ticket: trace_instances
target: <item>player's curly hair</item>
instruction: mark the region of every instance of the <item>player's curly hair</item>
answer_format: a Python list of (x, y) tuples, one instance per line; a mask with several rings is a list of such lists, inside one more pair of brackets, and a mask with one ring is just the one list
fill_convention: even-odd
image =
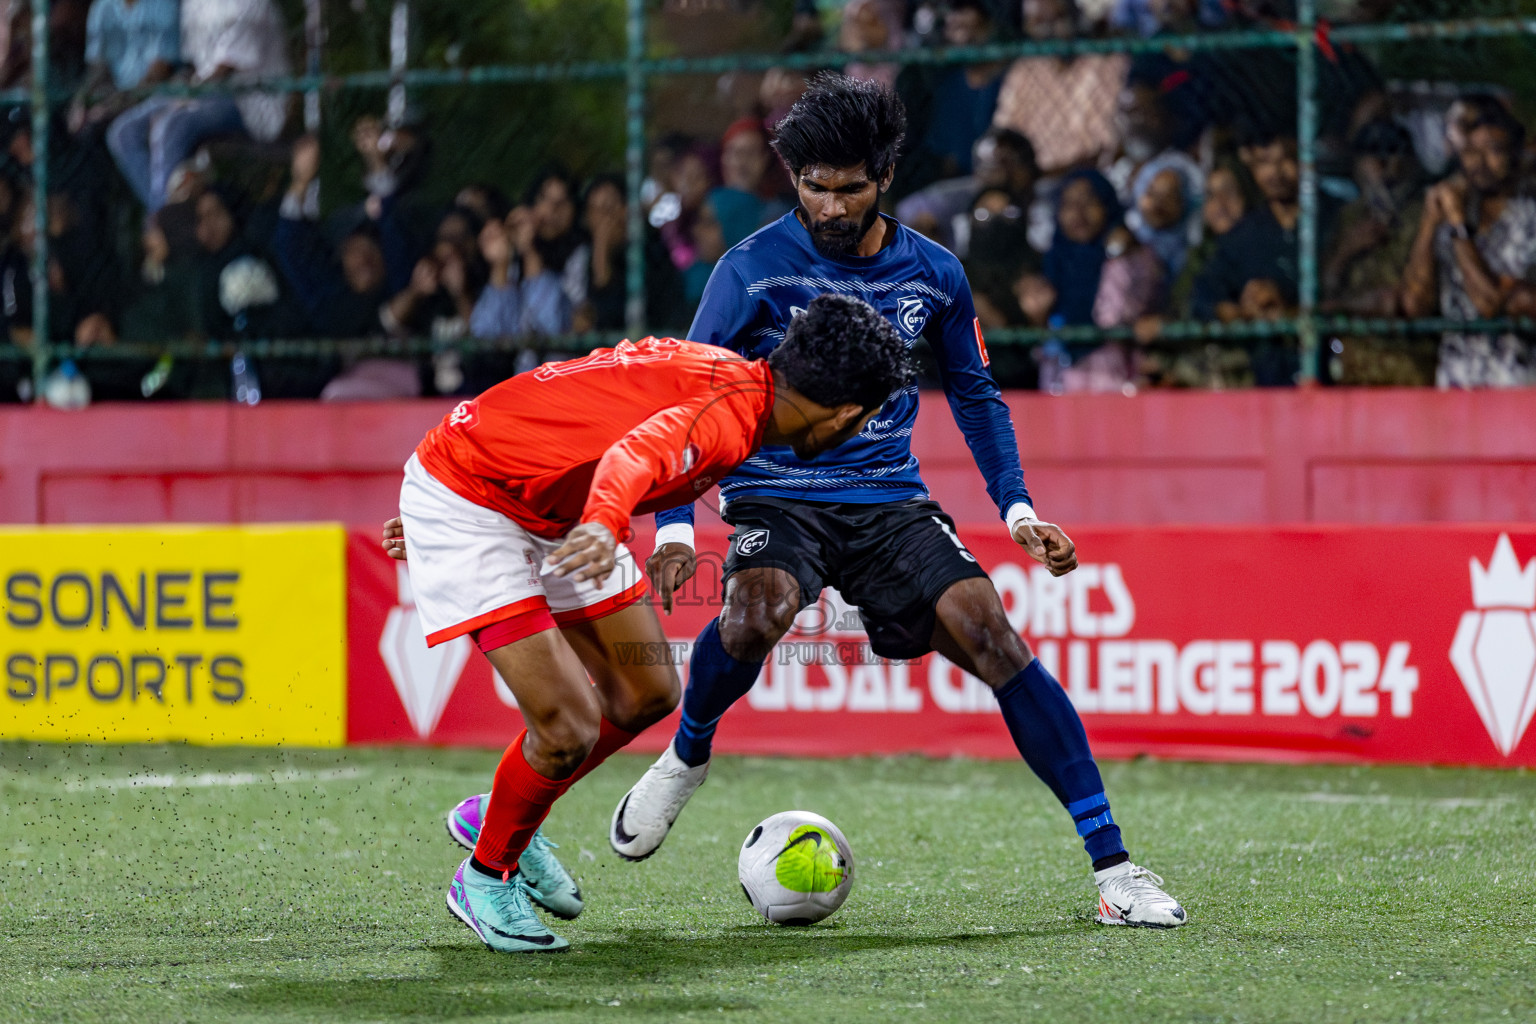
[(806, 310), (792, 318), (783, 342), (767, 357), (771, 367), (782, 375), (787, 385), (818, 404), (831, 408), (852, 403), (865, 410), (878, 408), (895, 392), (909, 385), (916, 373), (906, 345), (891, 323), (863, 300), (844, 295), (824, 294), (812, 300)]
[(905, 108), (893, 89), (876, 81), (857, 79), (833, 71), (815, 75), (806, 91), (777, 125), (772, 146), (796, 178), (805, 167), (817, 164), (845, 169), (863, 163), (870, 178), (879, 182), (893, 165), (906, 132)]

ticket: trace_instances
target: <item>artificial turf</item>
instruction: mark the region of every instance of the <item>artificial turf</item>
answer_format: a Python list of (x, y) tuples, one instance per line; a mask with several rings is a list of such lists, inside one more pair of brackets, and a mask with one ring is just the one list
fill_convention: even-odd
[[(461, 854), (444, 833), (444, 811), (485, 784), (496, 755), (477, 751), (378, 749), (319, 751), (0, 744), (0, 1021), (776, 1020), (867, 1021), (1520, 1021), (1536, 1020), (1535, 779), (1523, 772), (1126, 762), (1104, 766), (1109, 793), (1136, 860), (1160, 872), (1191, 913), (1191, 925), (1173, 932), (1096, 927), (1087, 861), (1064, 813), (1021, 764), (914, 759), (823, 761), (722, 758), (659, 853), (641, 865), (620, 862), (604, 839), (611, 809), (648, 759), (618, 756), (560, 802), (547, 827), (589, 899), (581, 919), (556, 926), (574, 945), (565, 955), (491, 955), (444, 908), (444, 891)], [(795, 806), (827, 814), (846, 831), (856, 856), (856, 889), (838, 916), (810, 929), (779, 929), (756, 918), (735, 883), (738, 843), (761, 817)]]

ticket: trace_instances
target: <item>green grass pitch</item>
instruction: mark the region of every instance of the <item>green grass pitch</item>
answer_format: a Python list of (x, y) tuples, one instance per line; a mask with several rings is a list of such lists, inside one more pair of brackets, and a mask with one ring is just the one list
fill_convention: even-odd
[[(575, 948), (561, 956), (494, 956), (446, 913), (443, 894), (460, 855), (442, 827), (445, 809), (485, 785), (496, 755), (477, 751), (366, 749), (327, 752), (0, 744), (0, 1021), (550, 1021), (711, 1020), (1157, 1022), (1536, 1021), (1536, 849), (1536, 779), (1522, 772), (1122, 763), (1106, 765), (1107, 787), (1136, 859), (1162, 873), (1193, 919), (1179, 932), (1103, 928), (1089, 923), (1094, 897), (1084, 855), (1065, 815), (1022, 764), (913, 759), (818, 761), (722, 758), (660, 853), (638, 866), (618, 861), (604, 841), (610, 811), (647, 759), (619, 756), (559, 804), (548, 827), (590, 901), (581, 920), (558, 927)], [(734, 879), (738, 844), (752, 825), (772, 812), (799, 807), (825, 813), (848, 834), (857, 862), (857, 887), (839, 915), (812, 929), (778, 929), (755, 918)]]

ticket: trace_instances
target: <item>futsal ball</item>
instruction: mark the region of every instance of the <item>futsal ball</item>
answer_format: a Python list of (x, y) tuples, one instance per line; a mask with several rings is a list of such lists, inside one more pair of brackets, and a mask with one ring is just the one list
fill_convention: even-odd
[(831, 916), (845, 902), (854, 882), (854, 862), (848, 842), (840, 830), (828, 819), (807, 811), (784, 811), (768, 818), (751, 830), (743, 844), (738, 861), (739, 881), (751, 905), (770, 922), (798, 926), (808, 925)]

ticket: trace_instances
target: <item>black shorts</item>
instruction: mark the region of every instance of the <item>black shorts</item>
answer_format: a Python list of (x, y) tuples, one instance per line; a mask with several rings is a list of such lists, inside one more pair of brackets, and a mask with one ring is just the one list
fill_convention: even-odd
[(724, 517), (734, 528), (723, 579), (749, 568), (778, 568), (792, 574), (799, 584), (801, 609), (817, 601), (824, 586), (835, 587), (849, 604), (856, 606), (874, 652), (885, 658), (910, 659), (929, 653), (936, 620), (936, 601), (957, 581), (987, 575), (956, 535), (953, 521), (934, 501), (921, 497), (889, 504), (807, 503), (762, 497), (731, 499)]

